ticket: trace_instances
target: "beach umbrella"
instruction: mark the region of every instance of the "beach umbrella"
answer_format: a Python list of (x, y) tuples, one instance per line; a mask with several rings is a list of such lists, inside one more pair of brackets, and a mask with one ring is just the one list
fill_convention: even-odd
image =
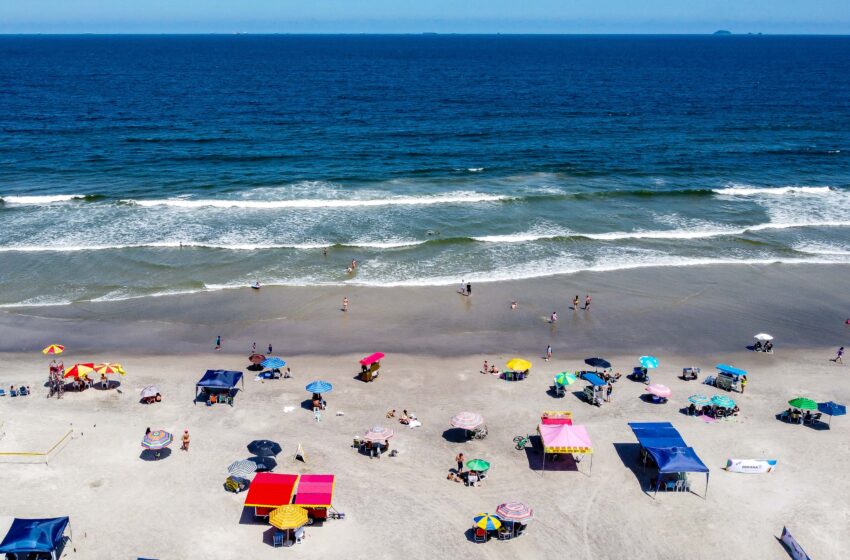
[(122, 365), (118, 363), (105, 363), (101, 364), (94, 365), (95, 372), (99, 374), (116, 374), (125, 375), (125, 371)]
[(85, 377), (94, 371), (94, 363), (86, 363), (84, 364), (76, 364), (69, 369), (65, 371), (64, 378), (72, 377), (77, 378), (81, 377)]
[(514, 371), (526, 371), (531, 369), (532, 365), (529, 361), (519, 358), (513, 358), (507, 362), (506, 366), (509, 370)]
[(489, 470), (490, 466), (490, 463), (484, 460), (480, 459), (472, 459), (465, 464), (468, 470), (482, 472)]
[(242, 478), (246, 478), (257, 471), (257, 464), (249, 460), (236, 460), (228, 466), (227, 471), (230, 475)]
[(312, 382), (305, 387), (308, 392), (320, 394), (325, 393), (332, 391), (333, 387), (331, 383), (322, 380), (318, 380)]
[(711, 398), (705, 395), (699, 394), (689, 396), (688, 401), (698, 406), (705, 406), (711, 404)]
[(714, 395), (711, 400), (711, 404), (721, 408), (731, 409), (735, 407), (736, 404), (734, 400), (727, 396), (723, 395)]
[(611, 363), (603, 358), (597, 357), (593, 357), (584, 360), (586, 364), (592, 367), (597, 368), (601, 368), (606, 369), (611, 368)]
[(394, 434), (394, 430), (379, 426), (375, 426), (364, 433), (363, 438), (364, 441), (375, 443), (386, 443)]
[(474, 526), (481, 529), (488, 530), (496, 530), (500, 528), (502, 524), (498, 518), (487, 513), (481, 513), (473, 517)]
[(817, 410), (818, 406), (816, 402), (810, 399), (802, 397), (798, 397), (788, 401), (788, 404), (796, 408), (803, 410)]
[(764, 342), (769, 341), (771, 341), (775, 338), (771, 335), (766, 333), (759, 333), (754, 336), (754, 339), (760, 341)]
[(500, 519), (504, 521), (517, 522), (523, 523), (533, 519), (533, 511), (530, 507), (520, 502), (508, 502), (499, 505), (496, 510), (495, 515)]
[(647, 386), (645, 390), (649, 393), (661, 398), (670, 398), (672, 394), (671, 388), (661, 384), (652, 384)]
[(140, 395), (143, 398), (155, 397), (157, 393), (161, 393), (157, 386), (146, 386), (141, 390)]
[(264, 368), (271, 369), (279, 369), (285, 366), (286, 362), (282, 358), (278, 357), (270, 357), (262, 361), (260, 365)]
[(252, 454), (263, 457), (276, 456), (283, 450), (279, 443), (269, 440), (264, 439), (262, 440), (255, 440), (248, 444), (247, 448)]
[(261, 354), (254, 353), (249, 356), (249, 360), (253, 365), (261, 364), (266, 358), (265, 356)]
[(478, 413), (464, 411), (453, 416), (450, 423), (452, 427), (468, 430), (473, 430), (485, 422), (484, 421), (483, 417)]
[(271, 471), (278, 465), (275, 459), (271, 457), (250, 457), (246, 460), (256, 464), (256, 472), (264, 472)]
[(145, 435), (141, 444), (144, 447), (148, 449), (155, 450), (162, 449), (171, 445), (173, 438), (171, 433), (161, 430), (155, 430), (157, 431), (152, 431)]
[(654, 369), (658, 367), (659, 363), (658, 359), (652, 356), (641, 356), (639, 359), (641, 366), (648, 369)]
[(562, 386), (567, 386), (571, 385), (577, 381), (577, 378), (574, 374), (566, 372), (562, 372), (554, 376), (554, 380), (555, 384)]
[[(844, 415), (846, 414), (846, 406), (830, 401), (828, 402), (818, 403), (818, 411), (828, 415), (831, 417)], [(830, 419), (830, 426), (831, 424), (831, 418)]]
[(269, 523), (275, 527), (282, 530), (293, 530), (301, 527), (308, 523), (308, 515), (307, 510), (300, 506), (293, 504), (288, 504), (277, 508), (272, 511), (269, 516)]
[(42, 350), (42, 353), (46, 355), (56, 355), (60, 354), (64, 351), (65, 347), (61, 345), (55, 344), (51, 344)]

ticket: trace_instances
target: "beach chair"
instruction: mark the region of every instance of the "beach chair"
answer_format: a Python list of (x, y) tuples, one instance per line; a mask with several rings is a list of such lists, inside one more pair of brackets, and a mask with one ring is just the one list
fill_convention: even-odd
[(273, 547), (281, 547), (283, 546), (284, 538), (284, 533), (281, 531), (276, 531), (273, 535)]
[(663, 481), (664, 490), (667, 491), (676, 491), (678, 490), (679, 482), (678, 480), (665, 480), (667, 481)]
[(487, 541), (487, 530), (476, 527), (472, 530), (474, 531), (473, 536), (475, 542), (480, 542), (482, 543)]
[(0, 389), (0, 397), (2, 397), (6, 396), (6, 391), (4, 389)]
[(26, 396), (30, 393), (29, 392), (26, 387), (22, 386), (19, 390), (19, 396)]

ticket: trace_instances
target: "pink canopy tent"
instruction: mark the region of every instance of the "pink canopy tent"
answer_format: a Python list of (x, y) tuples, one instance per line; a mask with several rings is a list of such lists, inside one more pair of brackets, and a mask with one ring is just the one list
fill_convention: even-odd
[(543, 470), (545, 470), (545, 460), (546, 454), (574, 454), (591, 455), (590, 469), (592, 473), (592, 455), (593, 451), (591, 439), (584, 425), (555, 424), (546, 424), (540, 423), (537, 428), (542, 440), (544, 449)]
[(360, 364), (365, 366), (369, 366), (374, 363), (379, 361), (385, 357), (385, 354), (380, 352), (376, 352), (360, 360)]

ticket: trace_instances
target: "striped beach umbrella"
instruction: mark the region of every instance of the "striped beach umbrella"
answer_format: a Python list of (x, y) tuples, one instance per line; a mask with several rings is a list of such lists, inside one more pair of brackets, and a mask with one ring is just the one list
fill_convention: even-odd
[(297, 529), (308, 523), (308, 515), (306, 509), (300, 506), (292, 504), (288, 504), (277, 508), (272, 511), (269, 516), (269, 523), (275, 527), (282, 530), (290, 530)]
[(658, 359), (652, 356), (641, 356), (639, 359), (641, 366), (648, 369), (654, 369), (658, 367), (659, 363)]
[(475, 527), (486, 530), (496, 530), (500, 528), (502, 524), (498, 518), (487, 513), (480, 513), (472, 518)]
[(64, 351), (65, 347), (61, 345), (55, 344), (51, 344), (42, 350), (42, 353), (46, 355), (56, 355), (60, 354)]
[(486, 471), (490, 469), (490, 463), (484, 460), (480, 459), (474, 459), (467, 462), (466, 465), (467, 469), (473, 471), (482, 472)]
[(145, 398), (155, 397), (157, 393), (161, 393), (157, 386), (145, 386), (140, 392), (140, 397)]
[(705, 406), (711, 404), (711, 398), (705, 395), (701, 394), (697, 394), (689, 397), (688, 401), (698, 406)]
[(646, 387), (646, 391), (660, 398), (670, 398), (672, 394), (671, 388), (661, 384), (653, 384)]
[(322, 380), (318, 380), (312, 382), (305, 387), (308, 392), (320, 394), (325, 393), (332, 391), (333, 387), (331, 383)]
[(163, 430), (155, 430), (157, 431), (152, 431), (145, 435), (141, 444), (145, 448), (154, 450), (166, 448), (173, 442), (173, 438), (172, 434)]
[(721, 408), (725, 408), (730, 409), (734, 408), (736, 404), (734, 400), (727, 396), (723, 395), (714, 395), (711, 400), (711, 404)]
[(484, 421), (483, 417), (479, 414), (472, 412), (464, 411), (453, 416), (450, 423), (452, 427), (468, 430), (473, 430), (482, 424)]
[(227, 471), (230, 475), (242, 478), (246, 478), (257, 471), (257, 464), (248, 460), (236, 460), (228, 466)]
[(95, 372), (99, 374), (116, 374), (125, 375), (125, 371), (120, 363), (104, 363), (102, 364), (98, 364), (94, 366)]
[(516, 371), (520, 372), (530, 370), (532, 366), (531, 362), (527, 360), (519, 358), (513, 358), (507, 362), (506, 366), (509, 370)]
[(77, 378), (81, 377), (85, 377), (90, 374), (94, 371), (94, 363), (86, 363), (84, 364), (76, 364), (69, 369), (65, 371), (64, 378), (72, 377)]
[(375, 426), (365, 432), (363, 436), (364, 441), (375, 443), (386, 443), (394, 434), (394, 430), (380, 426)]
[(577, 381), (576, 375), (566, 372), (561, 372), (554, 376), (554, 380), (555, 384), (565, 387), (571, 385)]
[(278, 369), (283, 367), (287, 364), (282, 358), (278, 357), (269, 357), (260, 364), (263, 368), (272, 369)]
[(810, 399), (802, 397), (798, 397), (788, 401), (788, 404), (796, 408), (803, 410), (817, 410), (817, 403)]
[(499, 505), (496, 510), (495, 515), (503, 521), (520, 522), (526, 522), (533, 518), (533, 510), (522, 502), (508, 502)]

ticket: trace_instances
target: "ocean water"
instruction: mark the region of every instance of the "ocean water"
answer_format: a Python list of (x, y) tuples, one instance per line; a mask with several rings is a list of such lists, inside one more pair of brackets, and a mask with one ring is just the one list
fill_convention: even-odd
[[(850, 37), (404, 36), (4, 36), (0, 45), (0, 306), (35, 305), (127, 298), (239, 287), (257, 279), (267, 285), (359, 284), (380, 286), (453, 284), (463, 279), (479, 282), (646, 266), (722, 263), (850, 263)], [(353, 276), (344, 270), (353, 258), (360, 264)]]

